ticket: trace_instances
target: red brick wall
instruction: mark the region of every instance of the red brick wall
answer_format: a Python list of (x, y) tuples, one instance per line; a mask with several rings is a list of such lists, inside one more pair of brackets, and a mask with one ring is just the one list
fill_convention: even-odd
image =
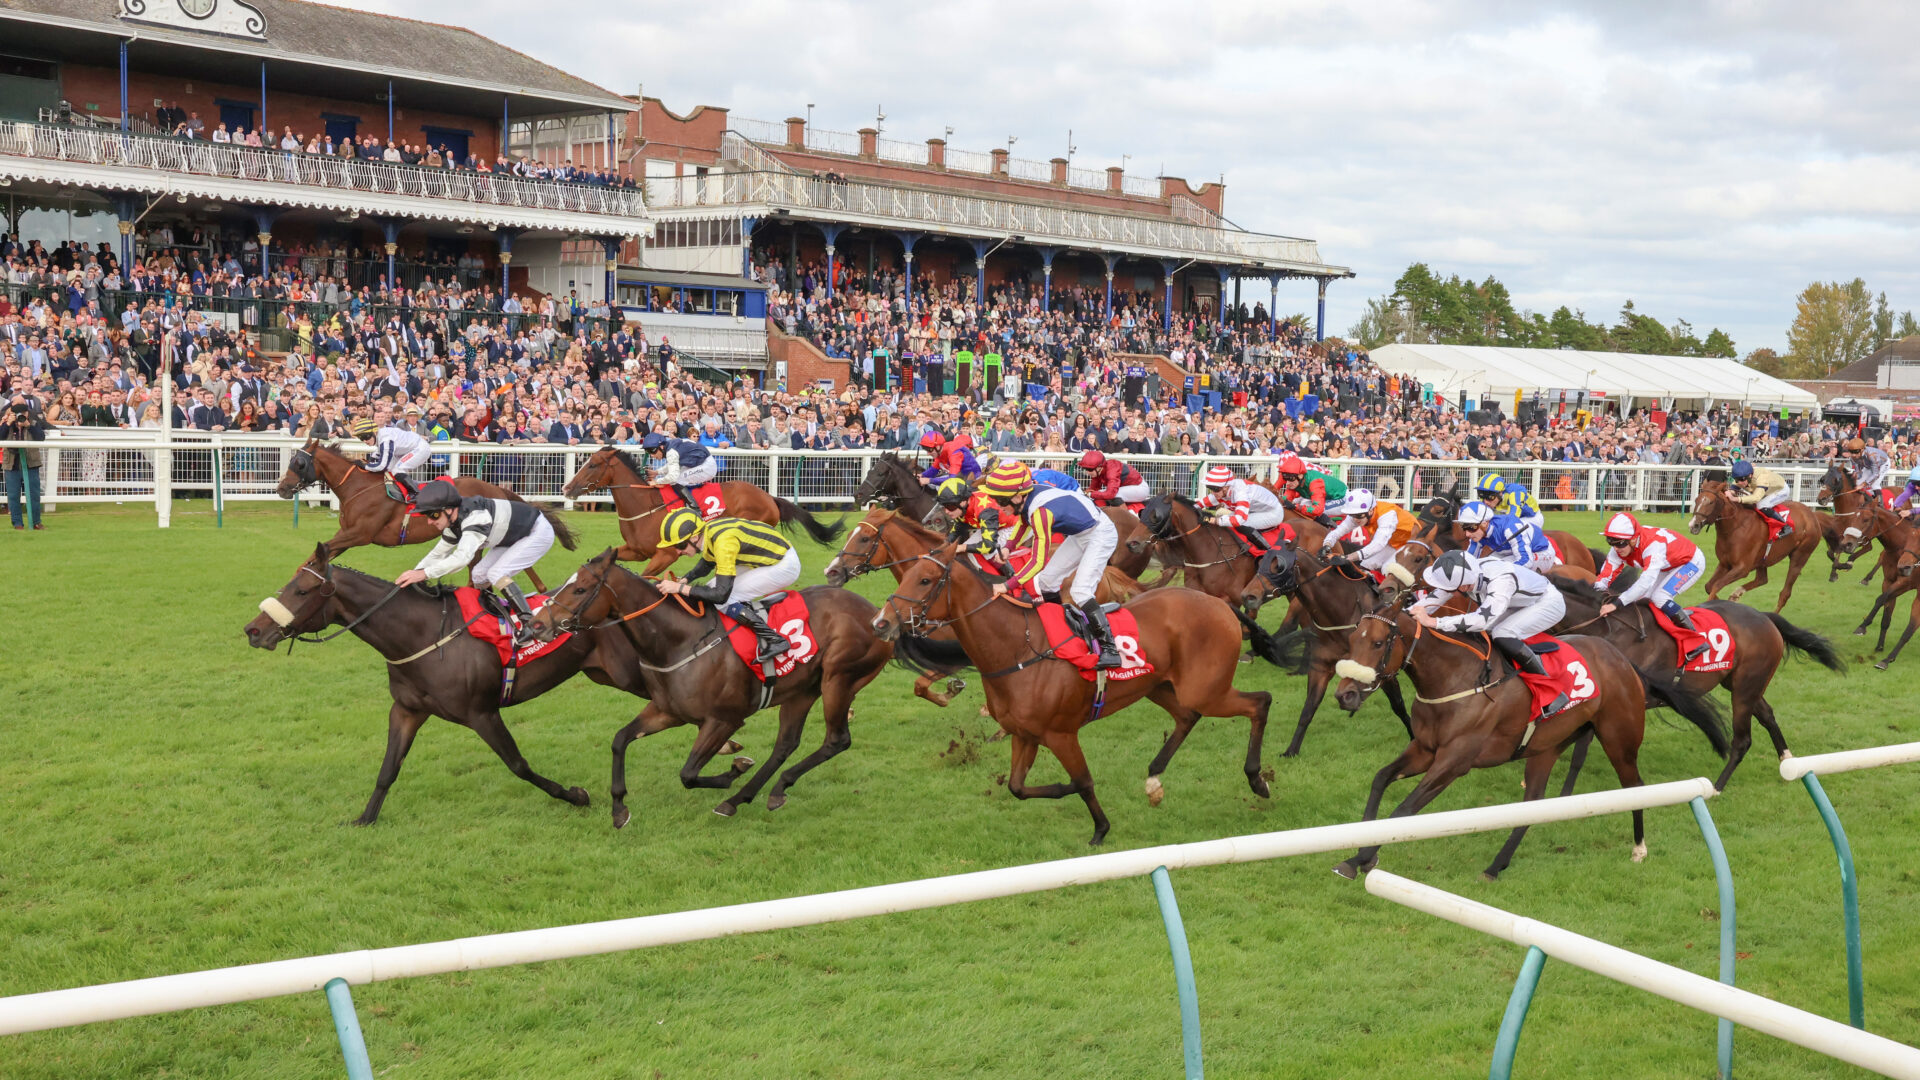
[(830, 359), (805, 339), (788, 335), (769, 324), (768, 331), (769, 360), (776, 362), (784, 362), (787, 366), (786, 388), (793, 389), (814, 385), (818, 379), (831, 379), (835, 390), (843, 388), (850, 379), (850, 361), (843, 359)]
[(1065, 204), (1088, 210), (1105, 210), (1164, 216), (1171, 212), (1166, 201), (1045, 184), (995, 178), (976, 174), (889, 162), (874, 161), (780, 148), (770, 148), (770, 152), (796, 170), (807, 173), (833, 171), (852, 180), (870, 179), (888, 183), (925, 187), (955, 194), (972, 194)]
[(713, 165), (719, 162), (722, 137), (728, 125), (728, 109), (699, 105), (683, 117), (667, 109), (658, 98), (642, 98), (640, 113), (628, 115), (628, 132), (632, 134), (637, 119), (642, 140), (638, 147), (640, 156), (654, 160), (670, 160), (699, 165)]
[[(190, 112), (198, 112), (210, 134), (220, 121), (216, 98), (259, 104), (259, 86), (211, 83), (188, 76), (164, 76), (135, 72), (129, 75), (128, 108), (134, 116), (151, 119), (156, 97)], [(358, 134), (387, 141), (387, 103), (376, 101), (346, 101), (317, 97), (275, 87), (269, 67), (265, 122), (276, 137), (285, 125), (306, 136), (325, 133), (321, 112), (359, 117)], [(407, 108), (403, 91), (396, 91), (393, 137), (403, 143), (424, 143), (423, 126), (471, 130), (470, 152), (490, 158), (498, 154), (499, 115), (469, 116)], [(78, 109), (112, 117), (119, 111), (119, 81), (117, 69), (62, 65), (63, 95)], [(98, 110), (85, 110), (88, 104), (98, 104)]]
[(1162, 195), (1170, 200), (1174, 194), (1185, 195), (1217, 215), (1224, 216), (1224, 185), (1220, 183), (1205, 183), (1194, 189), (1186, 180), (1176, 177), (1162, 177)]

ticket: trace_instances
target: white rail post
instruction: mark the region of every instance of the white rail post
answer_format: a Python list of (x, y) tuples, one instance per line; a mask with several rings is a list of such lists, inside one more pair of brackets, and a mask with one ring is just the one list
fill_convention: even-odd
[[(173, 456), (172, 451), (173, 429), (169, 426), (163, 428), (157, 435), (153, 450), (154, 494), (157, 523), (158, 528), (169, 528), (171, 523), (172, 483)], [(171, 424), (171, 406), (163, 406), (163, 423)]]

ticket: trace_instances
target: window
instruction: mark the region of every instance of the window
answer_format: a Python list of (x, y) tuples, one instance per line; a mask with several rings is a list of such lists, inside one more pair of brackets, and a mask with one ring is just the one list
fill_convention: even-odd
[(325, 126), (325, 136), (337, 144), (345, 140), (357, 138), (357, 126), (360, 121), (360, 117), (326, 113), (322, 113), (321, 116)]
[(714, 310), (714, 290), (703, 288), (691, 288), (686, 290), (686, 312), (696, 314), (712, 314)]
[(0, 55), (0, 76), (5, 76), (46, 81), (54, 81), (57, 76), (56, 66), (54, 62), (21, 57)]
[(675, 305), (676, 291), (672, 286), (662, 285), (648, 285), (647, 288), (649, 296), (648, 309), (655, 311), (662, 311), (669, 310)]

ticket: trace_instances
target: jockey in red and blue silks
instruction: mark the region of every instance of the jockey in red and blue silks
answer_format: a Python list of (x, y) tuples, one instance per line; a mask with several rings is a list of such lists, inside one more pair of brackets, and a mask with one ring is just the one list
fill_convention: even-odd
[(971, 450), (972, 443), (969, 435), (962, 433), (949, 440), (938, 431), (928, 431), (921, 438), (920, 447), (930, 453), (930, 465), (919, 474), (922, 485), (933, 486), (946, 476), (957, 476), (970, 482), (976, 480), (982, 472)]

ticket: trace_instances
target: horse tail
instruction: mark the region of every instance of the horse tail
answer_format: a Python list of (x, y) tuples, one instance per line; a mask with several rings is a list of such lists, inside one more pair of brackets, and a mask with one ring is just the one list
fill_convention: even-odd
[(1778, 631), (1790, 651), (1806, 656), (1835, 672), (1842, 673), (1846, 672), (1846, 665), (1829, 639), (1811, 631), (1797, 626), (1777, 613), (1764, 613)]
[(1605, 566), (1609, 553), (1601, 549), (1595, 549), (1590, 547), (1587, 549), (1594, 562), (1596, 572)]
[(1308, 634), (1302, 629), (1276, 635), (1265, 630), (1236, 606), (1229, 605), (1246, 630), (1251, 651), (1284, 671), (1298, 675), (1307, 673)]
[(894, 661), (917, 675), (938, 676), (952, 675), (973, 666), (971, 659), (957, 641), (945, 641), (923, 636), (903, 635), (894, 642)]
[(811, 513), (792, 501), (775, 496), (774, 500), (778, 513), (778, 523), (781, 528), (790, 530), (797, 523), (817, 543), (829, 543), (837, 539), (844, 530), (845, 524), (843, 519), (828, 524), (822, 522)]
[(578, 540), (576, 533), (555, 508), (542, 506), (537, 508), (542, 517), (549, 523), (558, 541), (564, 549), (571, 551), (576, 549)]
[(1679, 674), (1674, 672), (1656, 674), (1636, 668), (1648, 695), (1650, 705), (1655, 703), (1674, 710), (1701, 730), (1718, 756), (1725, 760), (1729, 753), (1729, 741), (1721, 709), (1711, 698), (1686, 689)]

